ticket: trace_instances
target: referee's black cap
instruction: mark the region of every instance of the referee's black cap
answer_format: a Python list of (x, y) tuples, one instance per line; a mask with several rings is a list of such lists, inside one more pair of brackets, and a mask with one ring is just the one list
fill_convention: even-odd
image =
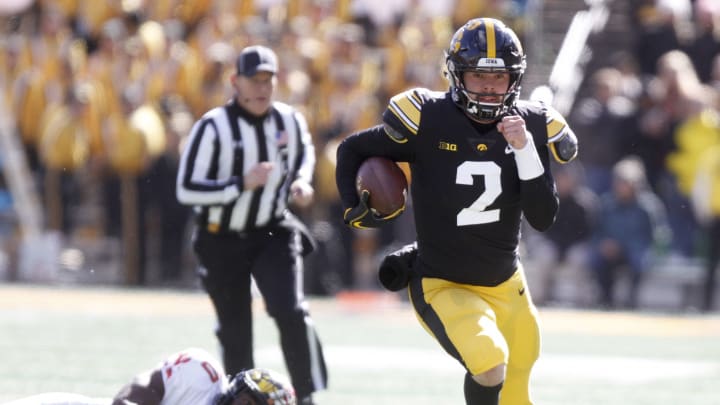
[(241, 52), (236, 61), (237, 74), (250, 77), (259, 72), (266, 72), (277, 73), (278, 67), (277, 57), (274, 51), (269, 48), (258, 45), (245, 47)]

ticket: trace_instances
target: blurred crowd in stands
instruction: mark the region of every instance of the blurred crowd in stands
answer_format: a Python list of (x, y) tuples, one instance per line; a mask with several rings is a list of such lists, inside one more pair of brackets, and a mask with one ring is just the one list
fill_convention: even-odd
[[(555, 228), (542, 237), (541, 252), (551, 252), (554, 258), (544, 267), (551, 268), (566, 260), (584, 265), (597, 282), (599, 293), (597, 303), (605, 307), (624, 306), (636, 308), (639, 288), (644, 277), (662, 260), (673, 260), (687, 264), (702, 262), (703, 270), (701, 308), (711, 309), (720, 241), (720, 2), (705, 0), (649, 0), (633, 2), (630, 35), (631, 47), (608, 56), (606, 63), (587, 77), (588, 94), (577, 101), (568, 119), (580, 139), (579, 167), (567, 174), (567, 167), (558, 174), (558, 186), (561, 197), (561, 208)], [(614, 290), (618, 267), (624, 267), (629, 275), (630, 287), (626, 297), (618, 297)], [(538, 300), (552, 299), (552, 270), (546, 270), (544, 296)]]
[[(390, 96), (415, 85), (444, 91), (442, 53), (456, 27), (475, 16), (493, 16), (504, 20), (522, 36), (527, 23), (523, 10), (533, 1), (513, 0), (336, 0), (156, 0), (152, 1), (38, 0), (21, 13), (0, 17), (0, 87), (8, 113), (13, 117), (44, 209), (46, 229), (59, 231), (68, 242), (78, 238), (118, 238), (125, 252), (133, 250), (137, 269), (131, 284), (180, 283), (192, 279), (193, 265), (188, 254), (192, 215), (175, 200), (175, 170), (185, 137), (200, 114), (230, 97), (229, 77), (237, 51), (250, 43), (270, 46), (280, 55), (282, 83), (278, 99), (297, 106), (307, 116), (318, 155), (315, 183), (316, 203), (304, 212), (321, 247), (308, 262), (308, 293), (332, 294), (343, 289), (376, 289), (375, 270), (380, 254), (412, 240), (412, 206), (392, 228), (358, 233), (344, 228), (334, 181), (335, 145), (352, 131), (377, 124)], [(580, 141), (580, 156), (571, 167), (558, 168), (558, 185), (563, 201), (556, 231), (543, 235), (526, 234), (526, 240), (539, 239), (557, 253), (546, 271), (575, 256), (598, 279), (599, 303), (613, 307), (612, 276), (618, 263), (630, 268), (634, 287), (638, 287), (652, 255), (672, 255), (717, 263), (720, 235), (720, 6), (715, 0), (637, 0), (633, 4), (628, 35), (632, 48), (608, 56), (605, 66), (587, 74), (588, 91), (567, 116)], [(14, 238), (7, 188), (0, 182), (0, 229), (11, 269)], [(648, 218), (644, 221), (610, 220), (615, 215), (628, 215), (622, 203), (612, 202), (622, 180), (632, 188), (637, 211)], [(624, 254), (631, 242), (638, 259)], [(527, 243), (530, 257), (541, 244)], [(552, 302), (551, 287), (548, 293), (539, 301)], [(632, 295), (625, 304), (637, 305)]]

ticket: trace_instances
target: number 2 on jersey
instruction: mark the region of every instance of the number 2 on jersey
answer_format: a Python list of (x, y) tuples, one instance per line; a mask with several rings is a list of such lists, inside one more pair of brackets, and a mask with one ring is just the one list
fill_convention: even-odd
[(499, 221), (500, 217), (500, 209), (485, 210), (500, 196), (502, 191), (501, 178), (501, 167), (493, 162), (464, 162), (457, 168), (456, 175), (456, 184), (467, 185), (474, 185), (474, 176), (482, 176), (485, 184), (485, 189), (470, 206), (462, 209), (457, 215), (457, 226), (463, 226), (489, 223)]

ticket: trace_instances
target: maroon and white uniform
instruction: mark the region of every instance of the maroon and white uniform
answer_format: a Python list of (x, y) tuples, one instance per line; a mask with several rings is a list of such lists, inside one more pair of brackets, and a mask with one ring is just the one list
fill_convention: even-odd
[(228, 381), (223, 368), (209, 353), (202, 349), (190, 348), (172, 355), (165, 360), (159, 367), (161, 369), (165, 391), (161, 405), (212, 405), (216, 397), (226, 390)]
[[(154, 370), (161, 370), (164, 389), (164, 395), (159, 405), (212, 405), (217, 397), (227, 389), (229, 383), (222, 366), (207, 351), (197, 348), (189, 348), (174, 354), (158, 364)], [(77, 394), (62, 392), (50, 392), (15, 400), (1, 405), (111, 405), (112, 399), (107, 398), (93, 398)]]

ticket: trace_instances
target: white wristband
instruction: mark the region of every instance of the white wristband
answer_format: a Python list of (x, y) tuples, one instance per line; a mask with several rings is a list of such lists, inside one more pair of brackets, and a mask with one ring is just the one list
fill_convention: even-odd
[(540, 176), (544, 173), (545, 169), (538, 155), (534, 144), (532, 135), (528, 133), (527, 143), (523, 148), (519, 149), (512, 148), (514, 152), (516, 162), (518, 169), (518, 175), (521, 180), (530, 180)]

